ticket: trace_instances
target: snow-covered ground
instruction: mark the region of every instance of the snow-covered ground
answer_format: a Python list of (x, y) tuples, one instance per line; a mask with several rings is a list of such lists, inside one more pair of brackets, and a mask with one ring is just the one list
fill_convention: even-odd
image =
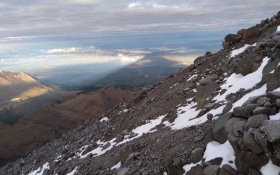
[(250, 46), (255, 46), (256, 44), (251, 45), (247, 44), (244, 44), (246, 45), (238, 49), (233, 50), (231, 53), (229, 58), (234, 57), (239, 54), (243, 52)]

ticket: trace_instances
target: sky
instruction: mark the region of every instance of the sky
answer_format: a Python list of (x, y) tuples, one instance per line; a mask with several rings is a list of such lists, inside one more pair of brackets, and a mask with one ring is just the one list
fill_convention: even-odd
[(152, 52), (162, 52), (196, 57), (209, 50), (213, 52), (218, 51), (225, 35), (229, 33), (235, 33), (240, 29), (249, 27), (258, 23), (263, 19), (268, 18), (277, 13), (280, 6), (280, 0), (199, 0), (140, 0), (136, 1), (120, 0), (11, 0), (0, 2), (0, 69), (15, 71), (23, 71), (31, 74), (36, 71), (56, 66), (78, 64), (86, 64), (93, 62), (111, 61), (117, 59), (125, 63), (141, 58)]

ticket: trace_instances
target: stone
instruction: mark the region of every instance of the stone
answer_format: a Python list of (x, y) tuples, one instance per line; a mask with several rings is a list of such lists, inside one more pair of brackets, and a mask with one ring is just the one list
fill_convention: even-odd
[(227, 113), (217, 118), (213, 123), (212, 131), (213, 131), (214, 140), (222, 144), (226, 142), (227, 140), (227, 134), (225, 129), (225, 125), (229, 119), (233, 116), (233, 113)]
[(251, 133), (247, 132), (245, 132), (243, 139), (243, 141), (246, 147), (250, 150), (255, 154), (259, 154), (263, 152), (263, 150), (257, 143), (254, 139), (254, 137)]
[(222, 169), (221, 169), (219, 173), (219, 175), (232, 175), (230, 174)]
[(121, 164), (122, 165), (124, 166), (126, 163), (127, 159), (128, 159), (130, 154), (136, 151), (136, 149), (130, 145), (128, 144), (125, 145), (121, 148), (119, 153)]
[(219, 157), (218, 158), (212, 159), (207, 162), (206, 163), (206, 164), (213, 165), (221, 165), (221, 164), (223, 160), (223, 158)]
[(276, 102), (276, 104), (279, 108), (280, 106), (280, 99), (277, 99)]
[(236, 154), (239, 150), (239, 147), (238, 142), (241, 138), (236, 136), (232, 133), (229, 133), (227, 137), (227, 138), (233, 149)]
[(198, 148), (194, 149), (191, 153), (191, 159), (192, 163), (196, 163), (200, 161), (201, 160), (203, 156), (204, 150), (203, 148)]
[(178, 169), (174, 163), (173, 159), (171, 157), (167, 157), (165, 160), (165, 163), (164, 164), (167, 171), (168, 175), (182, 175), (184, 174), (184, 170), (180, 169)]
[(211, 166), (207, 166), (204, 170), (204, 174), (207, 175), (219, 175), (220, 167), (217, 165), (209, 165)]
[(253, 72), (252, 68), (254, 63), (255, 63), (255, 59), (256, 55), (250, 55), (246, 56), (241, 59), (240, 60), (237, 64), (237, 66), (236, 64), (237, 68), (242, 75), (245, 76)]
[(267, 102), (262, 106), (267, 107), (272, 107), (273, 106), (269, 101)]
[(260, 115), (255, 115), (249, 118), (247, 124), (246, 122), (245, 128), (249, 129), (250, 128), (256, 128), (262, 125), (263, 121), (267, 120), (268, 119), (268, 115), (264, 114), (258, 114)]
[(262, 61), (263, 57), (261, 56), (256, 56), (255, 58), (255, 62), (259, 62), (258, 63)]
[(275, 143), (279, 141), (280, 141), (280, 120), (265, 120), (263, 123), (263, 124), (260, 129), (261, 129), (261, 131), (265, 133), (266, 137), (270, 142)]
[(254, 115), (263, 114), (269, 115), (272, 110), (272, 108), (270, 107), (263, 107), (259, 106), (253, 110), (253, 113)]
[(269, 77), (268, 75), (266, 83), (267, 85), (267, 91), (272, 91), (280, 87), (280, 67), (277, 67), (274, 72), (275, 73), (269, 74)]
[(245, 105), (257, 103), (258, 100), (263, 97), (266, 97), (266, 95), (261, 95), (259, 96), (255, 96), (249, 97), (247, 101), (246, 102), (241, 105), (243, 106), (247, 106)]
[(215, 105), (215, 103), (210, 103), (204, 106), (204, 108), (206, 108), (208, 110), (214, 109), (213, 108)]
[(231, 109), (233, 107), (232, 103), (228, 102), (230, 103), (227, 103), (223, 110), (223, 114), (226, 113), (228, 113)]
[(214, 117), (213, 114), (209, 113), (207, 115), (207, 119), (210, 121), (212, 121), (213, 117)]
[[(205, 175), (204, 172), (204, 170), (201, 166), (197, 165), (193, 167), (185, 174), (188, 175)], [(169, 175), (171, 175), (170, 173)]]
[(235, 107), (233, 110), (234, 115), (240, 117), (248, 118), (252, 115), (253, 111), (257, 106), (258, 105), (249, 104), (248, 105), (239, 107)]
[(210, 83), (205, 86), (198, 86), (197, 88), (197, 92), (195, 94), (195, 101), (198, 103), (197, 108), (198, 109), (202, 109), (207, 103), (207, 99), (212, 93), (213, 92), (219, 87), (219, 84), (215, 83), (217, 82), (214, 82)]
[(270, 102), (271, 100), (271, 99), (266, 97), (262, 97), (258, 99), (257, 103), (259, 106), (263, 106), (266, 102)]
[(230, 42), (222, 42), (222, 45), (224, 49), (229, 49), (230, 47)]
[(269, 73), (275, 69), (278, 65), (280, 62), (280, 58), (275, 59), (273, 62), (272, 60), (268, 61), (268, 62), (264, 67), (262, 73), (264, 75)]
[(267, 140), (265, 139), (265, 135), (262, 133), (261, 133), (260, 129), (254, 129), (253, 131), (249, 131), (254, 135), (254, 140), (256, 141), (258, 145), (262, 147), (262, 149), (266, 152), (264, 153), (268, 153)]
[(254, 169), (250, 168), (249, 171), (248, 175), (262, 175), (260, 172)]
[(118, 143), (122, 141), (123, 141), (124, 137), (123, 135), (119, 134), (117, 134), (116, 139), (117, 144)]
[(227, 36), (226, 34), (225, 40), (226, 42), (235, 43), (239, 42), (241, 40), (241, 36), (236, 34), (228, 34)]
[(225, 127), (225, 131), (228, 133), (226, 134), (231, 133), (235, 132), (234, 131), (234, 126), (236, 122), (241, 121), (245, 122), (248, 120), (240, 118), (233, 117), (231, 118), (226, 122)]
[(104, 150), (110, 147), (111, 145), (110, 141), (109, 143), (108, 141), (104, 146), (103, 144), (102, 150)]
[(267, 93), (267, 97), (274, 101), (277, 101), (275, 100), (280, 99), (280, 91), (272, 91)]
[(262, 166), (266, 165), (268, 163), (269, 159), (268, 157), (259, 156), (247, 151), (248, 150), (242, 150), (238, 152), (235, 159), (235, 163), (237, 167), (237, 171), (242, 174), (247, 174), (249, 173), (249, 169), (252, 168), (258, 170), (260, 170)]
[(234, 168), (233, 169), (230, 165), (226, 164), (222, 166), (222, 169), (227, 172), (231, 175), (239, 175), (239, 174)]
[(240, 137), (242, 137), (245, 131), (245, 126), (246, 122), (244, 121), (237, 121), (234, 125), (234, 130), (233, 131), (235, 136)]
[(207, 76), (207, 77), (199, 81), (200, 84), (202, 85), (206, 85), (214, 81), (213, 78), (213, 76)]

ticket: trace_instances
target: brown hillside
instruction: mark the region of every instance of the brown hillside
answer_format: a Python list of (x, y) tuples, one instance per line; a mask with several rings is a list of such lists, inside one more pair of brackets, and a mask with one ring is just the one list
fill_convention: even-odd
[(135, 95), (136, 91), (137, 90), (124, 90), (116, 88), (110, 87), (106, 87), (96, 91), (86, 94), (82, 94), (75, 98), (59, 105), (58, 108), (60, 108), (78, 112), (82, 112), (91, 115), (92, 117), (101, 115), (102, 114), (117, 105), (129, 99)]

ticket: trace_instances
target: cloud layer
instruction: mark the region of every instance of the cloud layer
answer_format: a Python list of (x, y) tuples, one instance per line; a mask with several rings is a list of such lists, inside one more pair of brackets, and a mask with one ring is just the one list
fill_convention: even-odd
[[(238, 29), (241, 27), (249, 27), (264, 17), (268, 17), (276, 13), (280, 5), (280, 1), (276, 0), (260, 1), (262, 0), (242, 0), (244, 1), (229, 0), (225, 1), (221, 0), (202, 0), (198, 1), (190, 0), (150, 0), (132, 1), (124, 0), (120, 1), (104, 0), (12, 0), (0, 2), (0, 18), (1, 22), (0, 31), (0, 36), (3, 38), (11, 37), (36, 36), (52, 36), (107, 33), (122, 33), (126, 32), (137, 33), (154, 33), (170, 31), (195, 31), (199, 30), (203, 31), (212, 30), (229, 30), (229, 28)], [(16, 38), (7, 38), (11, 40)]]

